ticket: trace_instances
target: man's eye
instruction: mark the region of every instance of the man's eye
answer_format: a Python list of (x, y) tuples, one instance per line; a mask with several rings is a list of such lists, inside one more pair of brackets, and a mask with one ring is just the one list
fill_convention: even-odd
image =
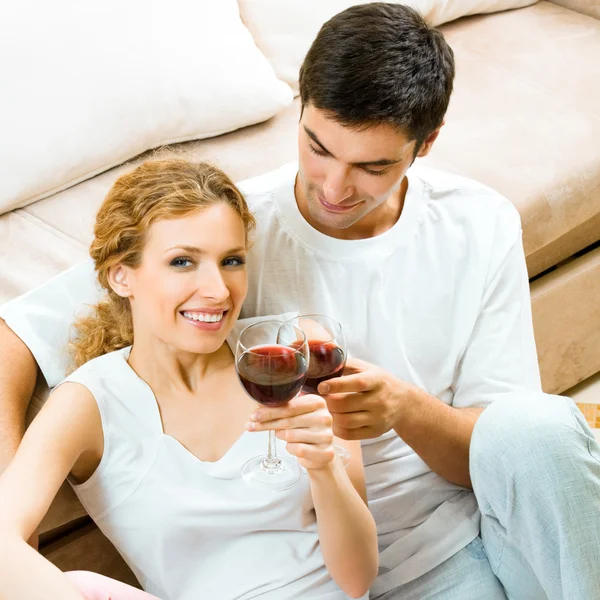
[(222, 264), (226, 267), (234, 266), (240, 266), (245, 264), (245, 262), (244, 258), (240, 257), (229, 257), (224, 260)]
[(325, 156), (328, 154), (327, 153), (314, 147), (313, 145), (309, 143), (308, 146), (310, 151), (315, 154), (319, 156)]
[(193, 263), (191, 259), (186, 257), (180, 257), (173, 259), (170, 264), (172, 266), (179, 268), (183, 268), (191, 266)]
[(380, 171), (376, 171), (363, 167), (363, 170), (367, 173), (371, 175), (377, 176), (381, 176), (385, 174), (387, 171), (387, 169), (382, 170)]

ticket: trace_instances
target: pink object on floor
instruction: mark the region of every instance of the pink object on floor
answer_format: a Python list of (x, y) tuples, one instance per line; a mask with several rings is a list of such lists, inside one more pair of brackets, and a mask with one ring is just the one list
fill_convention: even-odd
[(92, 572), (82, 571), (72, 571), (65, 574), (74, 585), (84, 596), (88, 600), (160, 600), (157, 597), (118, 581)]

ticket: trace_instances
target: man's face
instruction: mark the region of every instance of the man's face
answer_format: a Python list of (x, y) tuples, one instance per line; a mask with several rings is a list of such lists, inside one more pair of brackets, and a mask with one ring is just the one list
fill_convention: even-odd
[[(308, 104), (304, 108), (299, 127), (299, 179), (296, 191), (299, 207), (309, 222), (318, 229), (335, 237), (360, 237), (360, 230), (394, 214), (396, 220), (401, 208), (400, 188), (406, 172), (414, 160), (416, 142), (391, 126), (383, 125), (363, 130), (357, 130), (346, 127), (328, 117), (326, 113)], [(429, 137), (419, 150), (418, 157), (427, 154), (436, 134)]]

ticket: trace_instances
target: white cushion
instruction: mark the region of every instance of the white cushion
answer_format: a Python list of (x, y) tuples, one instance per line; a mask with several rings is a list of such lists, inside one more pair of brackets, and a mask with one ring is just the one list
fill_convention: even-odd
[[(353, 5), (371, 3), (367, 0), (238, 0), (242, 19), (253, 35), (257, 45), (272, 64), (279, 78), (288, 83), (298, 94), (298, 73), (305, 55), (323, 23), (339, 12)], [(536, 0), (399, 0), (395, 3), (409, 5), (415, 8), (434, 26), (468, 15), (493, 12), (536, 4)]]
[(61, 0), (20, 0), (0, 3), (0, 204), (0, 213), (29, 204), (97, 174), (148, 149), (174, 142), (210, 137), (268, 119), (293, 100), (290, 88), (278, 79), (242, 23), (236, 0), (103, 0), (99, 1)]

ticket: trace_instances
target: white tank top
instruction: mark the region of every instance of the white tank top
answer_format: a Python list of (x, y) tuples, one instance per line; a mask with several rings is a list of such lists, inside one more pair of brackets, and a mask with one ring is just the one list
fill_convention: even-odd
[[(316, 519), (307, 476), (296, 486), (284, 492), (259, 491), (248, 487), (240, 477), (240, 468), (247, 459), (267, 451), (267, 432), (244, 433), (221, 459), (215, 462), (202, 462), (175, 439), (164, 433), (156, 399), (151, 389), (127, 363), (130, 347), (89, 361), (65, 380), (80, 383), (95, 396), (100, 412), (104, 436), (104, 453), (96, 472), (82, 485), (72, 485), (83, 505), (99, 527), (119, 551), (146, 590), (164, 600), (305, 599), (339, 600), (348, 598), (331, 578), (325, 566), (318, 539)], [(286, 454), (284, 443), (278, 440), (278, 453)]]

